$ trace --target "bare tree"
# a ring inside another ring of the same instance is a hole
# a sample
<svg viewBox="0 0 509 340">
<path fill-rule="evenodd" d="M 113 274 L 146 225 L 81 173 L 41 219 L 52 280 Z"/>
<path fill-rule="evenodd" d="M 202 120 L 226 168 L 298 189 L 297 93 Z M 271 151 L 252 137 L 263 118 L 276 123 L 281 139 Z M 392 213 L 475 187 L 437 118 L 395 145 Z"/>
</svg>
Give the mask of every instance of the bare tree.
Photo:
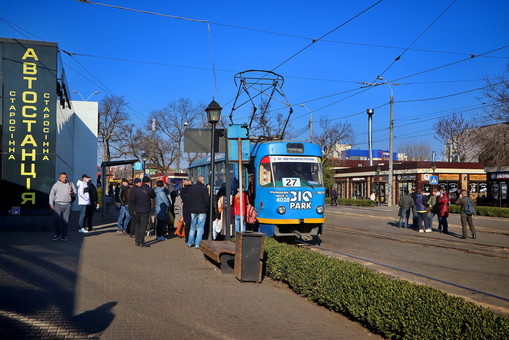
<svg viewBox="0 0 509 340">
<path fill-rule="evenodd" d="M 256 113 L 254 117 L 250 132 L 252 136 L 264 137 L 270 139 L 274 138 L 275 139 L 283 138 L 290 139 L 292 134 L 288 132 L 290 129 L 290 125 L 289 123 L 283 136 L 281 136 L 287 117 L 279 112 L 270 110 L 270 105 L 266 100 L 262 100 Z"/>
<path fill-rule="evenodd" d="M 184 133 L 187 126 L 194 126 L 205 127 L 208 123 L 205 117 L 205 106 L 202 104 L 195 105 L 189 98 L 181 98 L 167 104 L 163 109 L 152 112 L 151 119 L 155 119 L 156 130 L 161 132 L 167 139 L 167 144 L 162 148 L 168 153 L 172 153 L 176 168 L 180 169 L 183 150 L 183 145 Z"/>
<path fill-rule="evenodd" d="M 485 114 L 480 119 L 485 123 L 498 123 L 509 122 L 509 83 L 508 74 L 496 76 L 494 80 L 485 77 L 486 85 L 484 93 L 490 104 L 485 110 Z M 509 65 L 506 72 L 509 73 Z"/>
<path fill-rule="evenodd" d="M 405 144 L 404 144 L 399 147 L 399 152 L 406 154 L 408 158 L 408 160 L 413 161 L 421 161 L 430 159 L 431 152 L 430 145 L 425 142 L 410 142 Z"/>
<path fill-rule="evenodd" d="M 155 164 L 158 172 L 167 172 L 172 164 L 175 160 L 177 151 L 177 145 L 170 142 L 155 131 L 151 131 L 147 128 L 141 129 L 132 125 L 126 132 L 126 140 L 122 147 L 129 153 L 141 160 L 143 152 L 148 155 L 150 163 Z"/>
<path fill-rule="evenodd" d="M 484 162 L 488 166 L 507 166 L 509 162 L 509 80 L 507 74 L 498 76 L 493 80 L 486 78 L 486 85 L 484 93 L 490 105 L 485 110 L 485 114 L 479 117 L 480 125 L 485 125 L 490 122 L 492 125 L 482 127 L 476 130 L 474 137 L 479 151 L 479 161 Z M 509 71 L 509 66 L 506 70 Z"/>
<path fill-rule="evenodd" d="M 124 139 L 126 135 L 126 127 L 129 120 L 128 116 L 126 112 L 127 103 L 124 97 L 111 95 L 102 98 L 99 105 L 99 141 L 102 145 L 103 153 L 103 161 L 110 161 L 112 157 L 112 150 L 116 151 L 114 157 L 119 157 L 126 153 L 120 146 L 126 141 Z"/>
<path fill-rule="evenodd" d="M 433 126 L 435 133 L 434 138 L 444 144 L 446 148 L 445 152 L 445 156 L 449 161 L 455 153 L 459 156 L 459 160 L 468 162 L 477 160 L 478 153 L 474 151 L 475 139 L 469 137 L 475 127 L 475 124 L 466 120 L 462 114 L 453 114 L 455 115 L 445 117 L 436 122 Z"/>
<path fill-rule="evenodd" d="M 334 151 L 336 147 L 336 144 L 341 143 L 346 144 L 354 142 L 355 138 L 354 132 L 350 123 L 346 122 L 331 123 L 329 119 L 325 116 L 323 114 L 320 118 L 321 133 L 317 134 L 313 136 L 313 142 L 319 144 L 323 151 L 324 161 L 331 156 Z"/>
</svg>

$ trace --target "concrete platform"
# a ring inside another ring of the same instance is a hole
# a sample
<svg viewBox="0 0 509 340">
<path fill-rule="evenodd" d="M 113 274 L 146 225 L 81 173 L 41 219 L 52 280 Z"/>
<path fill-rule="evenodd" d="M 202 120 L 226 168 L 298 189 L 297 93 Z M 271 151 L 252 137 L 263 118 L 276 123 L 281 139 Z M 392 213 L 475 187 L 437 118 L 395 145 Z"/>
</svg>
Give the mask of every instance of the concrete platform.
<svg viewBox="0 0 509 340">
<path fill-rule="evenodd" d="M 133 238 L 116 232 L 115 224 L 98 222 L 95 231 L 87 234 L 78 233 L 76 227 L 70 229 L 68 242 L 51 240 L 52 232 L 0 232 L 0 338 L 85 339 L 91 338 L 102 339 L 349 339 L 378 338 L 359 325 L 304 299 L 277 282 L 265 278 L 262 283 L 241 283 L 231 274 L 225 274 L 205 259 L 201 251 L 187 247 L 182 239 L 174 237 L 164 241 L 155 241 L 153 237 L 148 238 L 151 248 L 135 247 Z"/>
</svg>

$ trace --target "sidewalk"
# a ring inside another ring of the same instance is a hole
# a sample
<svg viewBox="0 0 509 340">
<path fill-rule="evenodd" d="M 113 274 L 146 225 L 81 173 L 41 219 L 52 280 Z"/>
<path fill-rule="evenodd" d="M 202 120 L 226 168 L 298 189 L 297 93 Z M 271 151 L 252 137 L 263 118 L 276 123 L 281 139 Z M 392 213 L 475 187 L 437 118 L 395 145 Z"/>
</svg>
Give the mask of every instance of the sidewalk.
<svg viewBox="0 0 509 340">
<path fill-rule="evenodd" d="M 154 242 L 154 237 L 148 238 L 151 248 L 135 248 L 133 238 L 116 232 L 116 225 L 111 224 L 99 224 L 93 233 L 80 234 L 75 227 L 69 232 L 69 242 L 51 240 L 52 233 L 36 233 L 4 232 L 0 234 L 0 339 L 23 338 L 82 339 L 90 338 L 111 339 L 348 339 L 377 338 L 359 325 L 312 303 L 297 295 L 282 285 L 267 278 L 261 283 L 241 283 L 231 274 L 224 274 L 204 258 L 200 251 L 186 246 L 181 238 L 171 238 L 166 241 Z"/>
</svg>

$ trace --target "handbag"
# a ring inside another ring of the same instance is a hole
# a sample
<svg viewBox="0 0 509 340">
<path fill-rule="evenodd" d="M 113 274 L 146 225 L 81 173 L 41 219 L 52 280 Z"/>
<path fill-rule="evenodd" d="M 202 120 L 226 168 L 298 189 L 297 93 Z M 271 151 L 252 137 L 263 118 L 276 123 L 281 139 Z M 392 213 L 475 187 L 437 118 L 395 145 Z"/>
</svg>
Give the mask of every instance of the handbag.
<svg viewBox="0 0 509 340">
<path fill-rule="evenodd" d="M 71 203 L 75 201 L 76 199 L 76 194 L 74 192 L 70 182 L 68 183 L 70 192 L 71 199 Z"/>
<path fill-rule="evenodd" d="M 182 238 L 183 237 L 185 237 L 185 233 L 184 222 L 182 218 L 177 222 L 177 227 L 174 233 L 176 235 Z"/>
</svg>

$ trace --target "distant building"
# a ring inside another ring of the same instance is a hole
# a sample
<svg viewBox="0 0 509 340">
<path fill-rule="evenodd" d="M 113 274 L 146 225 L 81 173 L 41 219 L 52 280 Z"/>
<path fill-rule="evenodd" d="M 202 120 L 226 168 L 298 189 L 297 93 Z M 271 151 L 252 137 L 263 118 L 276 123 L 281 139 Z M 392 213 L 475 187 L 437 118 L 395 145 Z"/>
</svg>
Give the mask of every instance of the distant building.
<svg viewBox="0 0 509 340">
<path fill-rule="evenodd" d="M 476 162 L 483 161 L 482 152 L 478 138 L 482 138 L 482 136 L 489 136 L 494 134 L 500 134 L 501 136 L 505 136 L 509 135 L 509 122 L 504 123 L 500 123 L 482 126 L 476 129 L 468 130 L 448 140 L 445 144 L 445 148 L 444 153 L 448 162 L 449 161 Z"/>
<path fill-rule="evenodd" d="M 348 160 L 346 159 L 353 160 L 369 160 L 369 150 L 349 149 L 351 150 L 345 150 L 341 152 L 341 159 Z M 389 160 L 389 151 L 383 150 L 372 150 L 372 159 L 378 161 Z M 401 160 L 397 157 L 404 157 L 406 161 L 406 155 L 399 153 L 393 153 L 393 161 Z"/>
</svg>

